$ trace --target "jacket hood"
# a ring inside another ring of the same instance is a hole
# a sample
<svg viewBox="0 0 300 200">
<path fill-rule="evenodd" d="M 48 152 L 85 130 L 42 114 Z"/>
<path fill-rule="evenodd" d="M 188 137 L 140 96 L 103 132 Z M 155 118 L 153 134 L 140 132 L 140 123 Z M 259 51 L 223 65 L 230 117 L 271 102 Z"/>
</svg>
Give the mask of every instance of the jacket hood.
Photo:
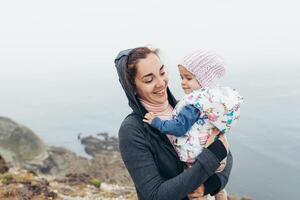
<svg viewBox="0 0 300 200">
<path fill-rule="evenodd" d="M 132 109 L 133 111 L 142 117 L 146 114 L 147 111 L 145 109 L 141 104 L 136 95 L 134 91 L 134 89 L 128 82 L 125 75 L 126 73 L 127 61 L 128 57 L 132 51 L 134 49 L 129 49 L 119 52 L 119 53 L 114 61 L 117 72 L 118 73 L 119 81 L 126 95 L 128 100 L 128 104 Z M 170 88 L 167 88 L 168 100 L 171 106 L 173 107 L 176 105 L 176 101 L 174 97 L 171 93 L 169 89 Z"/>
</svg>

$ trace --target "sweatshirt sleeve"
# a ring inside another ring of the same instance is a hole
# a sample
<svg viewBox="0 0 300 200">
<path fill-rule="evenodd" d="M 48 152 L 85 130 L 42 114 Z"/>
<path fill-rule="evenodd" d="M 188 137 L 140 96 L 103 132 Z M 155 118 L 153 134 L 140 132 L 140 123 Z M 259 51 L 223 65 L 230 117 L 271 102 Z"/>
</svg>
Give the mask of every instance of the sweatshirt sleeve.
<svg viewBox="0 0 300 200">
<path fill-rule="evenodd" d="M 179 113 L 174 119 L 168 120 L 161 120 L 160 118 L 156 117 L 152 120 L 151 126 L 157 129 L 162 133 L 172 135 L 179 137 L 184 135 L 192 126 L 198 119 L 200 115 L 200 110 L 195 107 L 192 105 L 185 105 Z"/>
<path fill-rule="evenodd" d="M 222 159 L 224 159 L 227 153 L 225 147 L 218 142 L 218 140 L 212 144 L 219 147 L 216 153 L 217 148 L 207 149 L 205 148 L 198 156 L 194 165 L 190 168 L 184 171 L 178 175 L 170 179 L 165 179 L 159 174 L 158 167 L 155 163 L 150 147 L 143 133 L 135 126 L 128 124 L 126 125 L 122 125 L 119 131 L 119 145 L 122 158 L 134 182 L 136 187 L 144 198 L 144 199 L 155 200 L 181 199 L 187 196 L 187 194 L 193 191 L 206 181 L 211 176 L 215 173 Z"/>
<path fill-rule="evenodd" d="M 210 177 L 204 182 L 205 190 L 205 195 L 207 194 L 214 195 L 216 194 L 223 189 L 224 189 L 229 179 L 229 178 L 233 163 L 233 160 L 231 152 L 229 152 L 227 156 L 226 165 L 223 171 L 215 173 L 215 174 Z"/>
</svg>

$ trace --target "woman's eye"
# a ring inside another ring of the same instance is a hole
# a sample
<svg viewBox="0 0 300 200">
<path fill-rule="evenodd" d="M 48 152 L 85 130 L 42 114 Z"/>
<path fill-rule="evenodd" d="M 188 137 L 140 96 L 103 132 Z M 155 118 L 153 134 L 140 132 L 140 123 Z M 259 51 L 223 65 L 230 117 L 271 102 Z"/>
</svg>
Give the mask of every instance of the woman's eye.
<svg viewBox="0 0 300 200">
<path fill-rule="evenodd" d="M 151 83 L 153 79 L 148 79 L 150 80 L 145 80 L 145 83 Z"/>
</svg>

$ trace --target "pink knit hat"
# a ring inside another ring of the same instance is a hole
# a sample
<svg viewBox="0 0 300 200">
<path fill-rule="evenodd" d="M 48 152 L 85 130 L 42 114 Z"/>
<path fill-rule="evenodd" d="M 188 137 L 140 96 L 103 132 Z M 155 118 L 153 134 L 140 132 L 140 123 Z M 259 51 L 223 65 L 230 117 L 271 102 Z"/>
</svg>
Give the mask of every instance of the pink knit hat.
<svg viewBox="0 0 300 200">
<path fill-rule="evenodd" d="M 184 57 L 182 61 L 178 64 L 184 67 L 190 72 L 195 75 L 197 79 L 202 87 L 210 87 L 214 86 L 219 79 L 225 74 L 225 66 L 224 61 L 221 56 L 212 51 L 198 50 Z"/>
</svg>

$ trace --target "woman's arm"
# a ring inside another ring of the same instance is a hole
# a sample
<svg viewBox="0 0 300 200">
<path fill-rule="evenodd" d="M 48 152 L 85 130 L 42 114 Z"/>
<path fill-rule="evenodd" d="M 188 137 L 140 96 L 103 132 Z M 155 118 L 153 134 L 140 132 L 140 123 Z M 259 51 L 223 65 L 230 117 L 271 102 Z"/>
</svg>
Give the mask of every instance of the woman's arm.
<svg viewBox="0 0 300 200">
<path fill-rule="evenodd" d="M 208 194 L 213 195 L 217 194 L 220 191 L 225 188 L 226 185 L 229 179 L 233 163 L 233 158 L 231 152 L 229 152 L 227 156 L 225 169 L 220 172 L 218 172 L 213 175 L 207 179 L 204 183 L 204 189 L 205 187 L 204 195 Z"/>
<path fill-rule="evenodd" d="M 208 194 L 212 195 L 212 196 L 217 194 L 220 191 L 225 188 L 226 184 L 227 184 L 232 167 L 232 162 L 233 162 L 231 153 L 229 151 L 229 153 L 227 156 L 228 164 L 227 164 L 222 172 L 219 172 L 215 174 L 210 177 L 199 187 L 193 192 L 188 195 L 189 199 L 198 198 Z"/>
<path fill-rule="evenodd" d="M 227 156 L 225 168 L 220 172 L 216 173 L 208 178 L 204 183 L 204 185 L 202 185 L 193 192 L 193 193 L 189 194 L 189 197 L 200 197 L 207 194 L 215 195 L 217 193 L 225 187 L 228 181 L 230 173 L 232 168 L 233 160 L 231 153 L 230 151 Z M 218 129 L 213 129 L 212 133 L 211 134 L 206 143 L 206 148 L 211 148 L 210 146 L 217 136 L 225 145 L 227 150 L 229 148 L 228 144 L 227 139 L 223 134 L 218 137 L 219 133 Z"/>
<path fill-rule="evenodd" d="M 219 191 L 225 188 L 226 185 L 229 179 L 229 178 L 233 164 L 233 158 L 231 153 L 230 150 L 227 156 L 226 165 L 223 171 L 221 172 L 216 173 L 216 174 L 219 178 L 221 183 L 221 187 L 220 187 Z"/>
<path fill-rule="evenodd" d="M 210 177 L 214 174 L 219 165 L 220 161 L 226 157 L 227 152 L 221 141 L 219 139 L 211 145 L 198 156 L 194 165 L 175 177 L 167 180 L 160 176 L 157 165 L 156 165 L 150 150 L 150 145 L 147 141 L 143 133 L 135 126 L 129 124 L 125 124 L 121 126 L 119 133 L 119 140 L 121 155 L 124 162 L 138 190 L 145 199 L 167 199 L 165 200 L 174 199 L 181 199 L 187 196 L 187 194 L 193 191 Z"/>
</svg>

